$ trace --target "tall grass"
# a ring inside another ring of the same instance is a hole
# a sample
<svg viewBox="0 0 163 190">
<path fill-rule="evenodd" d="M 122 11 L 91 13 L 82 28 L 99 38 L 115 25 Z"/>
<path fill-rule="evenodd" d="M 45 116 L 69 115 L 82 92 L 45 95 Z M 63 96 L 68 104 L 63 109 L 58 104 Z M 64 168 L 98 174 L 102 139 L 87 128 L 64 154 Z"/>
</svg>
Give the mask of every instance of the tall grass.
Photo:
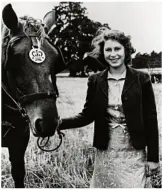
<svg viewBox="0 0 163 190">
<path fill-rule="evenodd" d="M 36 139 L 31 133 L 30 141 L 26 153 L 25 157 L 26 167 L 26 175 L 25 182 L 26 188 L 85 188 L 89 187 L 90 180 L 93 172 L 94 162 L 94 155 L 95 151 L 92 146 L 93 136 L 93 123 L 87 126 L 79 129 L 67 130 L 64 131 L 65 137 L 61 146 L 56 152 L 46 153 L 48 152 L 43 152 L 37 147 L 36 143 Z M 58 109 L 61 117 L 68 117 L 78 113 L 82 110 L 85 99 L 86 92 L 87 86 L 87 78 L 58 78 L 57 83 L 59 88 L 60 96 L 57 102 Z M 14 187 L 13 179 L 12 179 L 10 171 L 11 167 L 8 158 L 8 153 L 7 149 L 3 148 L 1 152 L 1 178 L 2 188 L 10 188 Z M 160 140 L 161 138 L 161 84 L 155 84 L 154 88 L 156 99 L 158 115 Z M 56 134 L 51 140 L 49 147 L 55 147 L 58 143 L 58 139 Z M 160 183 L 161 178 L 161 174 L 156 176 L 155 183 Z M 161 151 L 161 145 L 160 147 L 160 153 Z M 160 158 L 161 161 L 161 155 Z"/>
</svg>

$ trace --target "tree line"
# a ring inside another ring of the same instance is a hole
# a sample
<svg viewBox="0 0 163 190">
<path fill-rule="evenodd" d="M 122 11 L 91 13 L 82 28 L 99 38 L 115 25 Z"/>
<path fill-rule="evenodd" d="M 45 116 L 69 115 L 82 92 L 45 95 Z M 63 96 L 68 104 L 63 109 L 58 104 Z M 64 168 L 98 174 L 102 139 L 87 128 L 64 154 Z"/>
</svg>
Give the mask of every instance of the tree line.
<svg viewBox="0 0 163 190">
<path fill-rule="evenodd" d="M 104 67 L 101 67 L 101 64 L 89 65 L 90 61 L 85 61 L 83 65 L 83 57 L 85 53 L 91 51 L 91 42 L 98 28 L 103 26 L 107 27 L 111 29 L 107 22 L 103 24 L 97 21 L 94 21 L 88 18 L 87 13 L 87 9 L 83 6 L 81 2 L 60 2 L 58 6 L 53 7 L 56 13 L 56 25 L 53 31 L 49 34 L 54 44 L 58 46 L 61 50 L 66 61 L 70 66 L 69 68 L 70 76 L 75 76 L 78 74 L 81 76 L 85 76 L 88 71 L 92 71 L 96 72 L 96 71 L 104 69 Z M 148 68 L 161 67 L 161 62 L 162 52 L 158 53 L 153 51 L 151 54 L 144 53 L 146 54 L 137 53 L 133 59 L 132 67 L 136 68 Z"/>
<path fill-rule="evenodd" d="M 157 53 L 154 51 L 153 51 L 149 54 L 146 53 L 142 54 L 140 52 L 136 54 L 134 60 L 133 58 L 132 64 L 134 68 L 160 68 L 162 67 L 161 62 L 162 56 L 162 52 Z"/>
</svg>

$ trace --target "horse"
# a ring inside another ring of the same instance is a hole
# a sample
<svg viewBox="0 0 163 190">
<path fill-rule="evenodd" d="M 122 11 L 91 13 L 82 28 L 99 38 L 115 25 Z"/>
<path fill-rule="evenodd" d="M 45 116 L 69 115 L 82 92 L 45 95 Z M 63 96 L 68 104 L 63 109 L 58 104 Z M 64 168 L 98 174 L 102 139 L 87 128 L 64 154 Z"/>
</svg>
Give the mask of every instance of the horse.
<svg viewBox="0 0 163 190">
<path fill-rule="evenodd" d="M 1 39 L 2 49 L 1 55 L 2 85 L 2 105 L 2 147 L 7 147 L 9 152 L 9 159 L 11 163 L 11 173 L 16 188 L 24 188 L 25 166 L 24 159 L 25 153 L 29 140 L 31 130 L 35 137 L 44 138 L 53 136 L 57 130 L 59 123 L 59 116 L 56 104 L 56 100 L 59 95 L 56 82 L 56 74 L 64 70 L 66 65 L 62 53 L 51 41 L 48 36 L 48 28 L 51 28 L 55 21 L 54 14 L 54 10 L 50 11 L 44 18 L 43 22 L 27 16 L 19 18 L 10 3 L 2 9 L 2 30 L 1 34 L 2 40 Z"/>
</svg>

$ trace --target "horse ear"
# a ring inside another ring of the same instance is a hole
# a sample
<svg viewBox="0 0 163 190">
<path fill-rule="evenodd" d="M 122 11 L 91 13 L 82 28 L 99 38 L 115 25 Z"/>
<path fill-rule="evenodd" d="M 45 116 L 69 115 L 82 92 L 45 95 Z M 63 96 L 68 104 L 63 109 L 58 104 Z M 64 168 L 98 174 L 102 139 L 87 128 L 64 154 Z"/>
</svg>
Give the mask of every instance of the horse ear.
<svg viewBox="0 0 163 190">
<path fill-rule="evenodd" d="M 45 29 L 46 33 L 49 35 L 54 30 L 56 21 L 56 14 L 55 10 L 53 10 L 49 12 L 44 16 L 43 21 L 43 22 Z"/>
<path fill-rule="evenodd" d="M 2 12 L 2 18 L 4 22 L 4 23 L 7 27 L 13 31 L 17 29 L 18 27 L 18 18 L 14 10 L 13 9 L 11 4 L 9 4 L 5 6 Z"/>
</svg>

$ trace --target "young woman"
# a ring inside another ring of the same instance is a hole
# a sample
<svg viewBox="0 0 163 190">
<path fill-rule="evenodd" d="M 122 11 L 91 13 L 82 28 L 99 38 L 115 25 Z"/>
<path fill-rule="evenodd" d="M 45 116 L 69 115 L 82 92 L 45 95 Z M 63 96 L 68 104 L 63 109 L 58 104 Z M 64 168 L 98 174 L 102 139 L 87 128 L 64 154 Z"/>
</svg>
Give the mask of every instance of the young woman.
<svg viewBox="0 0 163 190">
<path fill-rule="evenodd" d="M 111 30 L 102 28 L 98 31 L 96 36 L 93 41 L 93 51 L 88 55 L 94 57 L 96 62 L 96 58 L 102 62 L 107 68 L 106 70 L 90 76 L 88 80 L 88 86 L 85 105 L 81 113 L 71 118 L 65 118 L 61 120 L 60 129 L 68 129 L 81 127 L 89 124 L 95 120 L 93 146 L 96 147 L 96 154 L 94 171 L 91 183 L 91 188 L 129 188 L 133 187 L 138 188 L 145 187 L 146 181 L 146 168 L 148 167 L 149 171 L 153 171 L 157 169 L 159 160 L 158 149 L 158 128 L 156 108 L 154 95 L 149 75 L 145 73 L 132 69 L 129 65 L 131 64 L 131 54 L 135 52 L 130 41 L 130 37 L 119 31 L 115 30 Z"/>
</svg>

